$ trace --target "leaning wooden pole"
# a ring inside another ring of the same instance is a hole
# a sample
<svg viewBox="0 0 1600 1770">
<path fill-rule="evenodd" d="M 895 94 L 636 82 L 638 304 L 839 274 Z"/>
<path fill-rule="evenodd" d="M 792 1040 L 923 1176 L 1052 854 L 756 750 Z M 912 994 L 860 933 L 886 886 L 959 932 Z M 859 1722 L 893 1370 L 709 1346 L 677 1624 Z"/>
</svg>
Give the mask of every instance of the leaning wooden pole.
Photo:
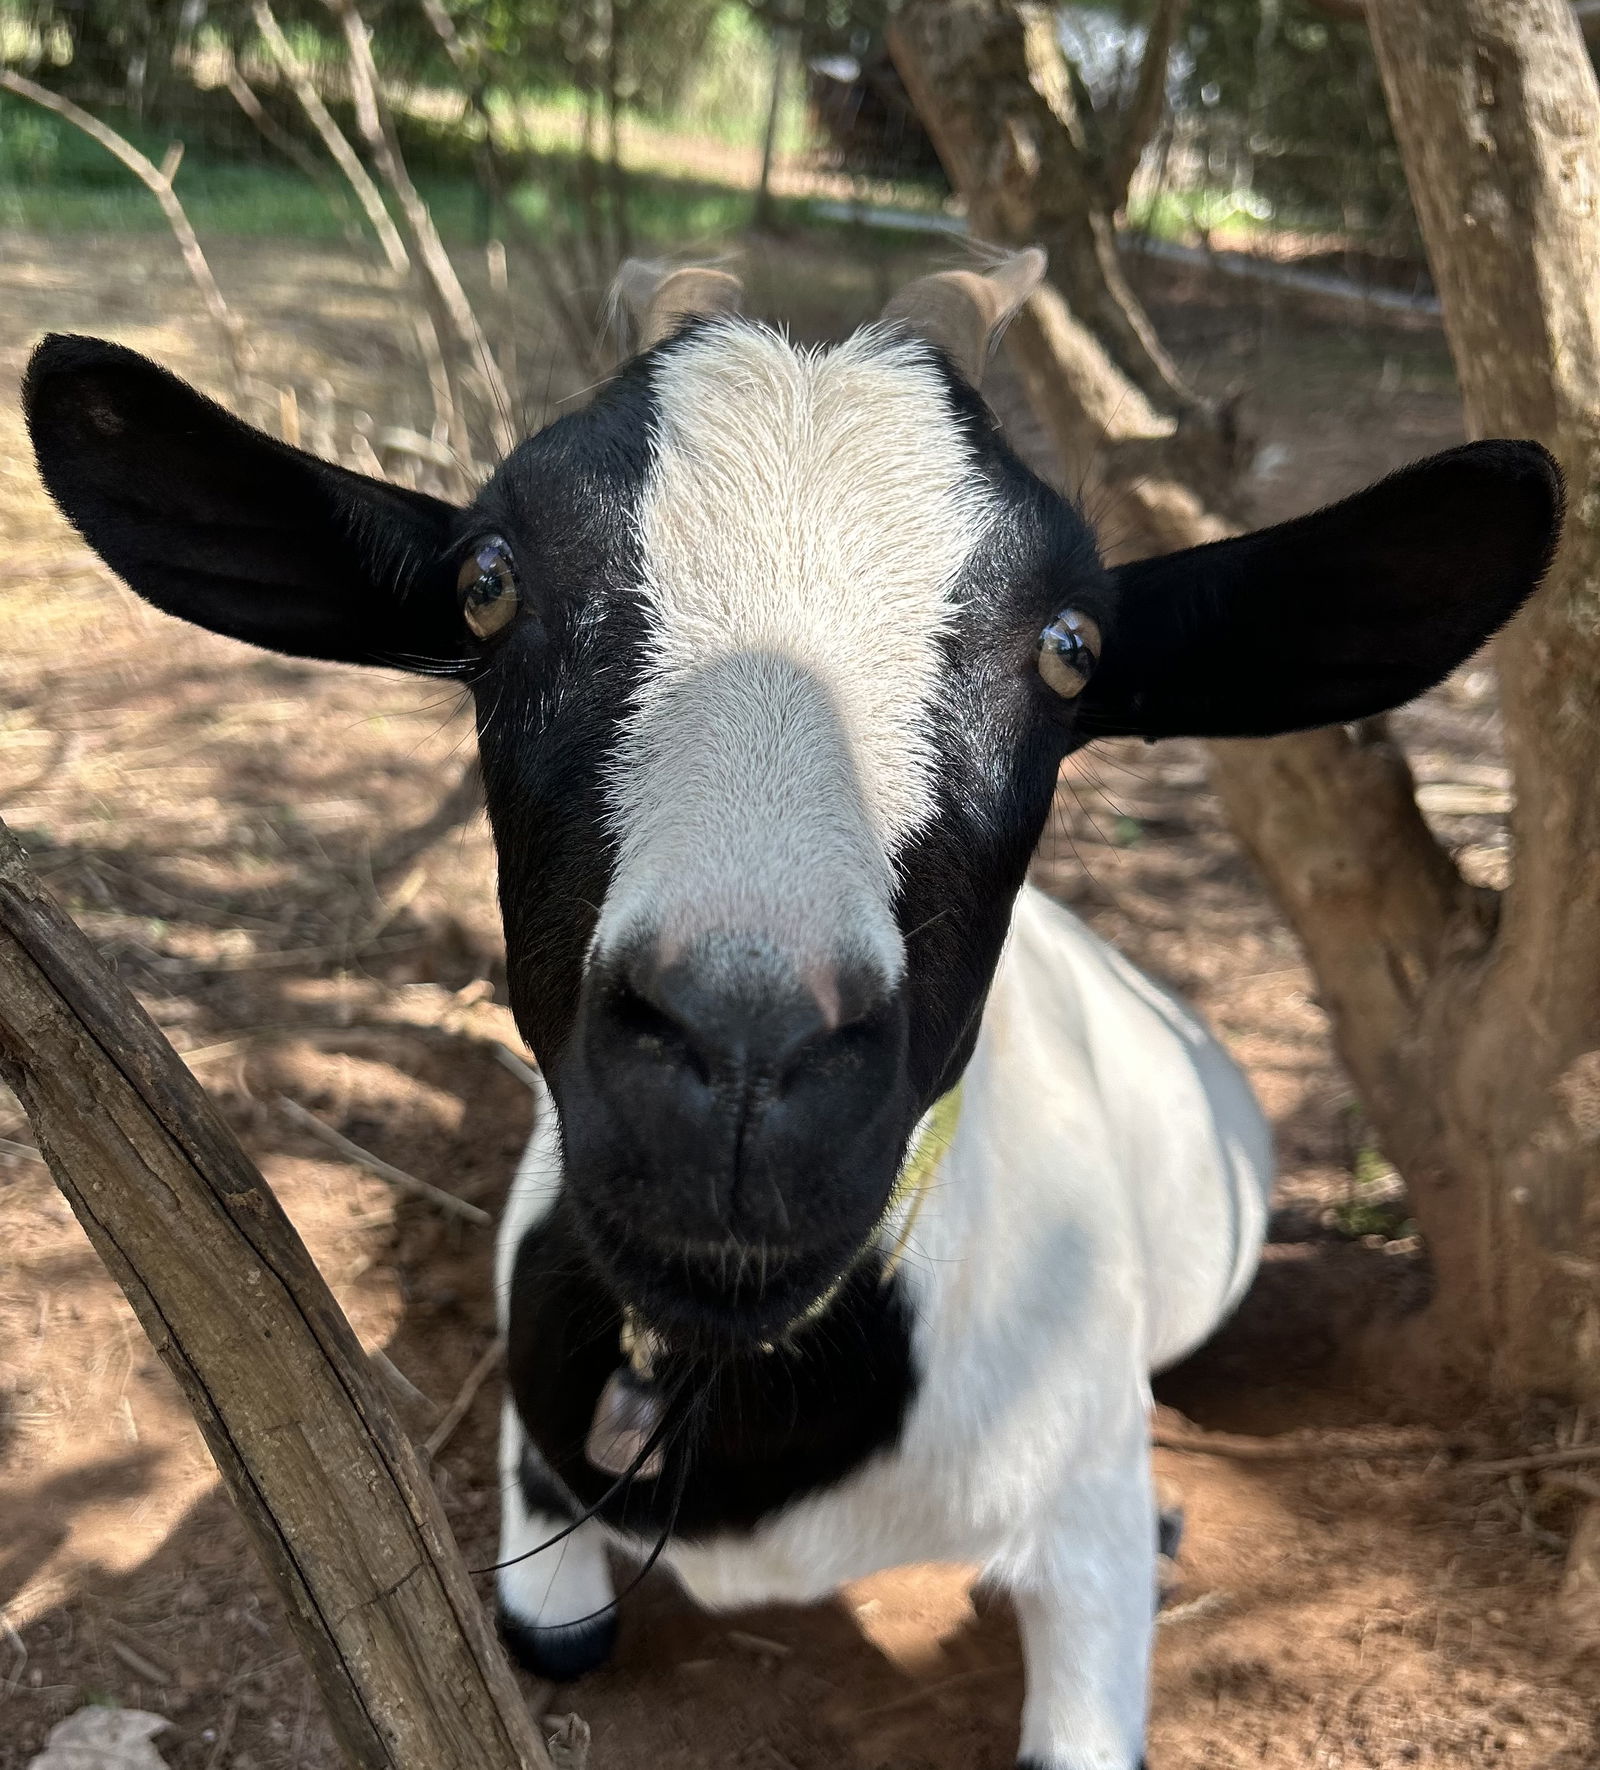
<svg viewBox="0 0 1600 1770">
<path fill-rule="evenodd" d="M 352 1330 L 269 1187 L 157 1027 L 32 874 L 21 848 L 0 821 L 0 1072 L 21 1100 L 56 1181 L 183 1391 L 289 1615 L 348 1763 L 360 1770 L 549 1770 L 550 1762 L 471 1584 L 429 1479 L 386 1403 Z"/>
</svg>

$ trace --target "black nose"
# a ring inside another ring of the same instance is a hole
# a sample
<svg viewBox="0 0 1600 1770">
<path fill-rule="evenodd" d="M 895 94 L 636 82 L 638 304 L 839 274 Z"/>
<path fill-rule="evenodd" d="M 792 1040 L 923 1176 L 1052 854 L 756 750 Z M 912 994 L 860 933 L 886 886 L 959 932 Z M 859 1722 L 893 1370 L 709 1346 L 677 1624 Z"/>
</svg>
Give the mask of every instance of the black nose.
<svg viewBox="0 0 1600 1770">
<path fill-rule="evenodd" d="M 640 1057 L 665 1063 L 682 1061 L 706 1084 L 736 1085 L 744 1081 L 780 1091 L 793 1070 L 863 1012 L 868 993 L 864 979 L 857 982 L 846 1014 L 835 967 L 819 967 L 804 979 L 761 960 L 765 955 L 728 949 L 725 942 L 712 954 L 703 950 L 668 961 L 654 943 L 612 967 L 602 998 L 617 1033 Z"/>
<path fill-rule="evenodd" d="M 849 1201 L 819 1183 L 882 1125 L 889 1149 L 904 1059 L 905 1014 L 897 992 L 869 967 L 837 961 L 796 967 L 758 942 L 717 935 L 665 954 L 656 941 L 595 961 L 585 982 L 578 1034 L 587 1106 L 567 1116 L 569 1156 L 606 1191 L 608 1212 L 656 1240 L 713 1241 L 730 1236 L 792 1247 L 837 1236 Z M 880 1185 L 882 1162 L 869 1156 L 859 1162 L 864 1191 Z"/>
</svg>

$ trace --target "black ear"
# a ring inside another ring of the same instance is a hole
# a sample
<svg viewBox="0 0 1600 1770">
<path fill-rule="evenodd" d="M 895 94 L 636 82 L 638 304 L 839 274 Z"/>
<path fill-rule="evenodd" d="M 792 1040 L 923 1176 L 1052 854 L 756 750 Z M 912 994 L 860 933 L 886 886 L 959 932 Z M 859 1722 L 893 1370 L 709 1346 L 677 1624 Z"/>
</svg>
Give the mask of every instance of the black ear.
<svg viewBox="0 0 1600 1770">
<path fill-rule="evenodd" d="M 174 376 L 128 349 L 95 338 L 50 335 L 38 346 L 23 382 L 24 409 L 42 481 L 66 516 L 112 569 L 156 607 L 214 631 L 287 653 L 339 661 L 421 669 L 462 661 L 467 643 L 442 557 L 456 516 L 449 504 L 320 461 L 248 426 Z"/>
<path fill-rule="evenodd" d="M 1399 472 L 1339 504 L 1267 530 L 1119 568 L 1115 573 L 1119 596 L 1101 661 L 1080 703 L 1079 730 L 1088 736 L 1262 736 L 1365 718 L 1397 706 L 1438 683 L 1507 621 L 1536 587 L 1558 543 L 1563 509 L 1562 477 L 1550 454 L 1533 442 L 1485 441 L 1451 450 Z"/>
</svg>

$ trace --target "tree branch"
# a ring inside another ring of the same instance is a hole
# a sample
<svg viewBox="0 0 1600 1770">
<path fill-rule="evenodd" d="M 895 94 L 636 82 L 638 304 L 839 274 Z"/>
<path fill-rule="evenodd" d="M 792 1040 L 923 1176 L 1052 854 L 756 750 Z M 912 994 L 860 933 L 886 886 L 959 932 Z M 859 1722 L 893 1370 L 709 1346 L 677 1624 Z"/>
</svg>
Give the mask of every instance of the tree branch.
<svg viewBox="0 0 1600 1770">
<path fill-rule="evenodd" d="M 0 823 L 0 1071 L 21 1100 L 60 1188 L 181 1387 L 286 1609 L 348 1762 L 358 1770 L 549 1770 L 549 1762 L 457 1552 L 435 1491 L 395 1419 L 353 1333 L 272 1192 L 157 1028 L 32 875 L 20 847 Z"/>
<path fill-rule="evenodd" d="M 1170 57 L 1185 17 L 1188 0 L 1157 0 L 1131 99 L 1116 124 L 1112 149 L 1107 159 L 1104 173 L 1106 205 L 1113 214 L 1125 207 L 1131 182 L 1165 109 Z"/>
<path fill-rule="evenodd" d="M 308 71 L 296 56 L 267 0 L 255 0 L 251 15 L 282 76 L 287 80 L 309 123 L 344 176 L 376 236 L 390 271 L 402 286 L 411 279 L 412 263 L 379 189 L 323 101 Z M 470 452 L 470 440 L 464 432 L 455 391 L 444 356 L 439 332 L 430 313 L 423 311 L 413 315 L 414 331 L 430 387 L 437 426 L 465 452 Z"/>
<path fill-rule="evenodd" d="M 170 170 L 157 166 L 112 129 L 69 100 L 11 70 L 0 67 L 0 87 L 64 118 L 126 165 L 154 195 L 175 238 L 191 278 L 220 333 L 236 386 L 241 386 L 248 369 L 240 325 L 226 303 L 188 217 L 174 191 Z M 181 158 L 181 146 L 172 151 Z"/>
<path fill-rule="evenodd" d="M 323 0 L 340 24 L 345 39 L 358 124 L 372 158 L 397 200 L 419 264 L 439 310 L 435 325 L 441 317 L 465 350 L 484 389 L 486 414 L 494 444 L 501 455 L 509 454 L 519 440 L 512 426 L 510 393 L 469 300 L 435 226 L 432 215 L 413 184 L 403 158 L 373 58 L 370 33 L 353 0 Z"/>
<path fill-rule="evenodd" d="M 255 91 L 244 78 L 235 58 L 229 53 L 224 86 L 236 104 L 266 141 L 289 160 L 330 198 L 330 205 L 347 218 L 349 214 L 347 199 L 311 150 L 302 142 L 282 128 L 266 109 Z M 351 222 L 352 243 L 360 242 L 359 229 Z"/>
<path fill-rule="evenodd" d="M 1561 547 L 1542 588 L 1495 643 L 1506 750 L 1515 784 L 1512 830 L 1515 864 L 1490 962 L 1462 982 L 1439 1034 L 1453 1045 L 1451 1118 L 1457 1168 L 1477 1176 L 1467 1198 L 1477 1243 L 1474 1268 L 1454 1291 L 1481 1314 L 1510 1383 L 1593 1394 L 1597 1382 L 1590 1350 L 1600 1252 L 1594 1189 L 1600 1138 L 1600 895 L 1594 887 L 1600 843 L 1600 515 L 1590 489 L 1600 482 L 1600 309 L 1600 222 L 1582 192 L 1600 188 L 1600 84 L 1566 0 L 1410 0 L 1370 11 L 1374 50 L 1434 275 L 1471 435 L 1539 438 L 1559 458 L 1570 493 Z"/>
<path fill-rule="evenodd" d="M 1209 745 L 1212 777 L 1237 835 L 1256 859 L 1312 961 L 1340 1046 L 1359 1085 L 1375 1109 L 1417 1081 L 1410 1057 L 1424 986 L 1456 943 L 1484 944 L 1480 898 L 1466 886 L 1420 815 L 1403 755 L 1371 727 L 1356 737 L 1338 728 L 1264 742 Z M 1006 349 L 1079 497 L 1116 507 L 1140 534 L 1133 552 L 1169 552 L 1237 533 L 1225 475 L 1207 468 L 1207 438 L 1132 381 L 1098 335 L 1098 324 L 1047 285 L 1036 293 L 1008 331 Z M 952 25 L 950 0 L 907 0 L 891 30 L 891 44 L 903 78 L 970 209 L 999 215 L 1002 207 L 984 182 L 1009 170 L 1001 135 L 1012 119 L 962 58 L 969 48 Z M 1048 165 L 1050 147 L 1036 134 L 1035 166 Z M 1018 245 L 1029 240 L 1003 230 L 998 237 Z M 991 20 L 999 10 L 996 0 L 982 0 Z"/>
<path fill-rule="evenodd" d="M 1210 411 L 1183 379 L 1123 275 L 1110 213 L 1089 150 L 1052 9 L 1033 0 L 908 0 L 891 19 L 886 38 L 898 72 L 955 188 L 966 198 L 973 234 L 1002 243 L 1043 245 L 1050 255 L 1051 278 L 1127 379 L 1165 413 L 1187 417 L 1199 433 L 1209 423 Z"/>
<path fill-rule="evenodd" d="M 420 0 L 422 9 L 464 83 L 469 103 L 482 131 L 480 174 L 500 218 L 508 220 L 534 271 L 547 302 L 580 364 L 587 373 L 598 376 L 609 366 L 601 360 L 596 327 L 586 320 L 548 245 L 503 198 L 503 158 L 488 105 L 489 71 L 484 67 L 482 46 L 468 47 L 459 34 L 455 20 L 445 9 L 441 0 Z"/>
</svg>

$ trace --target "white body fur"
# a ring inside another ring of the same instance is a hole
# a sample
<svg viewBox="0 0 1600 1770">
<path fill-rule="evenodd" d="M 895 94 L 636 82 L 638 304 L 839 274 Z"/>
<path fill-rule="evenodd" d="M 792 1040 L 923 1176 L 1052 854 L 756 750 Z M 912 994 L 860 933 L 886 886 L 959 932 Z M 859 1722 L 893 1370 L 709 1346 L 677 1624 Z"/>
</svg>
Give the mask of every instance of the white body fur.
<svg viewBox="0 0 1600 1770">
<path fill-rule="evenodd" d="M 1245 1080 L 1198 1018 L 1035 890 L 1022 892 L 966 1080 L 960 1121 L 919 1218 L 903 1277 L 915 1303 L 914 1356 L 921 1382 L 898 1445 L 834 1487 L 796 1502 L 748 1536 L 669 1548 L 666 1557 L 698 1599 L 713 1607 L 821 1598 L 843 1582 L 889 1566 L 931 1559 L 975 1561 L 1016 1600 L 1029 1664 L 1022 1758 L 1059 1770 L 1131 1770 L 1141 1759 L 1155 1586 L 1156 1525 L 1148 1456 L 1148 1375 L 1194 1348 L 1236 1305 L 1257 1263 L 1271 1176 L 1270 1134 Z M 501 1573 L 500 1599 L 514 1617 L 550 1626 L 588 1615 L 609 1600 L 605 1528 L 590 1522 L 563 1544 Z M 560 1180 L 555 1114 L 547 1099 L 501 1224 L 497 1274 L 503 1299 L 520 1238 L 545 1215 Z M 507 1499 L 500 1559 L 524 1555 L 561 1526 L 525 1511 L 513 1481 L 524 1438 L 508 1407 L 503 1457 Z"/>
</svg>

